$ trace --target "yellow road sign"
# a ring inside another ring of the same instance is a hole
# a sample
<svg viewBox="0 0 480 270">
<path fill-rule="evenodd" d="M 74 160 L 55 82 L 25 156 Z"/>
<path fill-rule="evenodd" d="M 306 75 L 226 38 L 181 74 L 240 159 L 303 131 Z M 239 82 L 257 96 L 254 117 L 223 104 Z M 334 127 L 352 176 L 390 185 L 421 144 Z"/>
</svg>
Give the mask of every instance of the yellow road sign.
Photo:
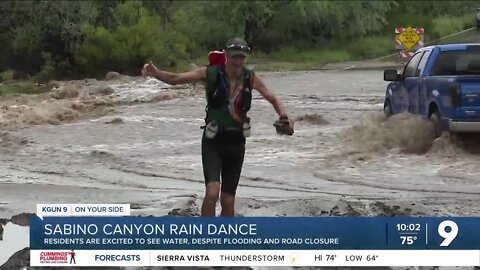
<svg viewBox="0 0 480 270">
<path fill-rule="evenodd" d="M 412 48 L 421 40 L 421 36 L 410 26 L 406 28 L 404 32 L 402 32 L 399 36 L 399 40 L 404 44 L 407 49 L 411 49 Z"/>
</svg>

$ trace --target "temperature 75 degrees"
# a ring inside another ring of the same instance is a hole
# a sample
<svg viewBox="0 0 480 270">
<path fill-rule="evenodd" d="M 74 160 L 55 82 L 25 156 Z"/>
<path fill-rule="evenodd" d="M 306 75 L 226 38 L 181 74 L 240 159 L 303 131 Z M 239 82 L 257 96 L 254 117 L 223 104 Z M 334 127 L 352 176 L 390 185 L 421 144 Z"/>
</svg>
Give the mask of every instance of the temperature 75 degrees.
<svg viewBox="0 0 480 270">
<path fill-rule="evenodd" d="M 403 245 L 411 245 L 417 240 L 417 236 L 400 236 L 402 246 Z"/>
</svg>

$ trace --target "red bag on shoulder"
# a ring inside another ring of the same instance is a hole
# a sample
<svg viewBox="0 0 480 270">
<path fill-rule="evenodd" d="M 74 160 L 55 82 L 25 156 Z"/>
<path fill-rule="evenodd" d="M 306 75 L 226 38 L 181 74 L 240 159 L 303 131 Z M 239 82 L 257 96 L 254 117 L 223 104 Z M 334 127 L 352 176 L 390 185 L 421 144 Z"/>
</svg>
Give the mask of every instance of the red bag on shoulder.
<svg viewBox="0 0 480 270">
<path fill-rule="evenodd" d="M 209 52 L 208 57 L 209 55 L 209 65 L 220 66 L 220 65 L 224 65 L 226 61 L 226 56 L 224 51 L 220 51 L 217 50 Z"/>
</svg>

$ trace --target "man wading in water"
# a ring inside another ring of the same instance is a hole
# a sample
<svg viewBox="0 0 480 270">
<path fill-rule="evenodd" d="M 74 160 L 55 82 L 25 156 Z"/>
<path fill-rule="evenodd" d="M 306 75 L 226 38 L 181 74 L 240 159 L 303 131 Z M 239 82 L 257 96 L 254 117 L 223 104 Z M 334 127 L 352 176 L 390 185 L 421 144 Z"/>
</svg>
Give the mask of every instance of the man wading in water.
<svg viewBox="0 0 480 270">
<path fill-rule="evenodd" d="M 172 73 L 160 70 L 151 63 L 145 64 L 142 72 L 142 76 L 151 76 L 168 84 L 174 85 L 198 82 L 204 82 L 206 86 L 207 105 L 204 131 L 202 141 L 202 159 L 206 188 L 206 192 L 201 211 L 203 216 L 215 216 L 215 209 L 221 189 L 220 199 L 222 208 L 221 216 L 234 216 L 234 201 L 243 163 L 245 151 L 245 137 L 249 137 L 250 121 L 246 114 L 250 108 L 251 98 L 251 89 L 255 89 L 267 100 L 272 104 L 280 119 L 275 125 L 279 134 L 293 135 L 293 122 L 289 120 L 282 102 L 264 84 L 260 78 L 255 76 L 253 72 L 244 67 L 250 49 L 245 41 L 239 38 L 235 38 L 228 41 L 226 47 L 226 62 L 206 67 L 201 67 L 185 73 Z M 220 176 L 222 181 L 220 186 Z"/>
</svg>

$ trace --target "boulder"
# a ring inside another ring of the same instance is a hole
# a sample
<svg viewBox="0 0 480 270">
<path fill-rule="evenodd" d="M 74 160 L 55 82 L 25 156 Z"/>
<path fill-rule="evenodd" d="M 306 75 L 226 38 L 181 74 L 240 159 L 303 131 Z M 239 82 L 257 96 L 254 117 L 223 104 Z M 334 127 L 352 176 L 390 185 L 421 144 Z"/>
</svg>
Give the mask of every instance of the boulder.
<svg viewBox="0 0 480 270">
<path fill-rule="evenodd" d="M 114 71 L 111 71 L 107 72 L 107 73 L 105 77 L 106 80 L 113 80 L 120 79 L 124 76 L 119 73 Z"/>
<path fill-rule="evenodd" d="M 64 85 L 55 88 L 51 91 L 50 96 L 53 98 L 57 99 L 61 99 L 74 98 L 79 96 L 79 91 L 76 86 L 70 85 Z"/>
</svg>

